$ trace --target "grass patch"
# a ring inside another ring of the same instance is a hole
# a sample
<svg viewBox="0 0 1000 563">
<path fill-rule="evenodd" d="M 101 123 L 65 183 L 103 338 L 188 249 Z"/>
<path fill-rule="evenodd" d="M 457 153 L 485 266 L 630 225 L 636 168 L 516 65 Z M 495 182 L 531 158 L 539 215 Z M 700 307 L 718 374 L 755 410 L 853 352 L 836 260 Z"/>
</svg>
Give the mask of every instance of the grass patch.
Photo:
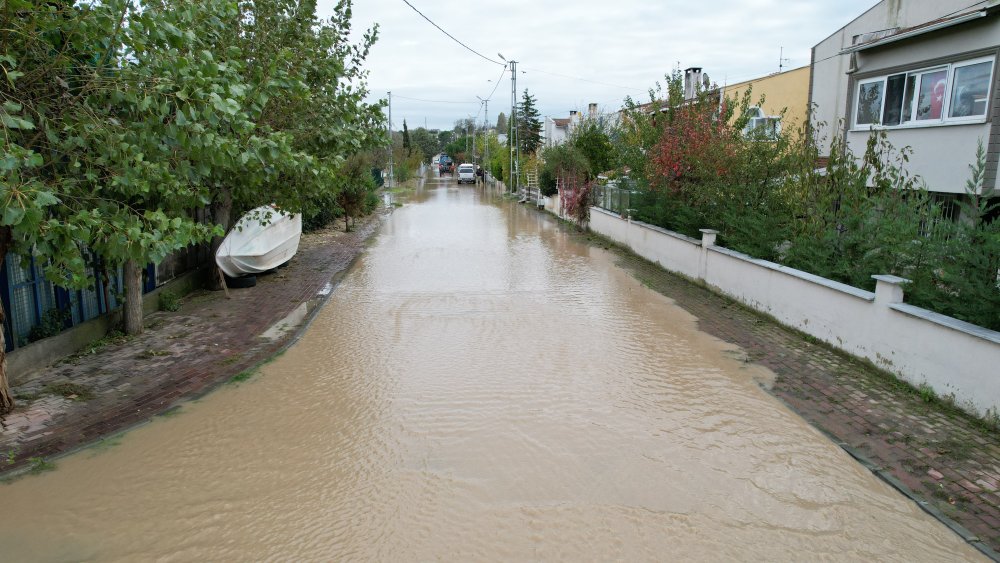
<svg viewBox="0 0 1000 563">
<path fill-rule="evenodd" d="M 122 439 L 123 433 L 109 437 L 103 438 L 88 448 L 94 453 L 91 455 L 96 455 L 119 445 L 122 443 Z"/>
<path fill-rule="evenodd" d="M 965 441 L 949 438 L 938 442 L 933 445 L 934 449 L 939 455 L 946 456 L 959 461 L 966 460 L 972 456 L 972 452 L 973 446 L 969 443 Z"/>
<path fill-rule="evenodd" d="M 38 392 L 19 392 L 14 395 L 14 398 L 16 401 L 28 403 L 32 402 L 38 399 L 42 394 Z"/>
<path fill-rule="evenodd" d="M 169 408 L 163 412 L 157 415 L 164 418 L 168 418 L 176 416 L 181 413 L 182 409 L 181 405 L 176 405 Z"/>
<path fill-rule="evenodd" d="M 37 475 L 45 472 L 54 470 L 56 467 L 55 463 L 46 460 L 40 457 L 33 457 L 28 459 L 29 466 L 28 472 L 33 475 Z"/>
<path fill-rule="evenodd" d="M 78 359 L 84 356 L 91 355 L 99 352 L 108 346 L 125 344 L 133 338 L 117 330 L 112 330 L 102 338 L 93 342 L 79 352 L 68 357 L 67 360 L 73 360 Z"/>
<path fill-rule="evenodd" d="M 241 354 L 233 354 L 220 361 L 220 365 L 231 365 L 239 362 L 242 357 Z"/>
<path fill-rule="evenodd" d="M 62 382 L 60 383 L 53 383 L 46 386 L 42 391 L 47 394 L 61 396 L 68 399 L 76 401 L 87 401 L 96 397 L 93 391 L 87 386 L 70 382 Z"/>
<path fill-rule="evenodd" d="M 137 355 L 138 358 L 145 359 L 151 359 L 157 357 L 170 356 L 171 352 L 164 350 L 147 349 L 141 353 Z"/>
<path fill-rule="evenodd" d="M 254 370 L 245 370 L 232 377 L 229 381 L 229 383 L 239 383 L 247 381 L 252 378 L 254 374 Z"/>
<path fill-rule="evenodd" d="M 932 403 L 938 398 L 934 390 L 930 385 L 926 383 L 922 383 L 916 388 L 917 394 L 923 402 L 928 403 Z"/>
<path fill-rule="evenodd" d="M 16 461 L 17 456 L 19 453 L 19 448 L 15 447 L 7 451 L 4 457 L 4 461 L 7 466 L 13 465 Z"/>
</svg>

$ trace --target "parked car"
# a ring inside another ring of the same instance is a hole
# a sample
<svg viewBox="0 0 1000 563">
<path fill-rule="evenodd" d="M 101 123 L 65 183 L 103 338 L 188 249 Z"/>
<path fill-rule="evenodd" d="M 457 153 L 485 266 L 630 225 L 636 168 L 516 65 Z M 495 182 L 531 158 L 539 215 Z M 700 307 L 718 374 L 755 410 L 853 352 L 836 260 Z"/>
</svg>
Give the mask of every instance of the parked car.
<svg viewBox="0 0 1000 563">
<path fill-rule="evenodd" d="M 445 155 L 441 155 L 439 162 L 439 174 L 443 175 L 444 173 L 453 174 L 454 170 L 454 163 L 450 156 Z"/>
<path fill-rule="evenodd" d="M 458 177 L 457 181 L 459 184 L 466 183 L 476 183 L 475 168 L 474 164 L 464 163 L 458 166 Z"/>
</svg>

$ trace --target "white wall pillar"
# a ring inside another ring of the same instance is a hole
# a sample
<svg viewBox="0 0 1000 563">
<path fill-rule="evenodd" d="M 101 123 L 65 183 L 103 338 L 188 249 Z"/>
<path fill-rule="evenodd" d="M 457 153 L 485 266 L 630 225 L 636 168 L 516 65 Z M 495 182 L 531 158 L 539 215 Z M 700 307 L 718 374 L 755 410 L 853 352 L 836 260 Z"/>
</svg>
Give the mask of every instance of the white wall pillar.
<svg viewBox="0 0 1000 563">
<path fill-rule="evenodd" d="M 885 307 L 892 304 L 898 303 L 902 303 L 904 299 L 904 291 L 903 286 L 912 280 L 892 275 L 872 275 L 871 277 L 876 280 L 876 286 L 874 302 Z"/>
<path fill-rule="evenodd" d="M 701 245 L 701 249 L 699 261 L 698 280 L 705 280 L 707 276 L 708 248 L 714 246 L 719 232 L 718 230 L 710 229 L 698 229 L 702 234 Z"/>
</svg>

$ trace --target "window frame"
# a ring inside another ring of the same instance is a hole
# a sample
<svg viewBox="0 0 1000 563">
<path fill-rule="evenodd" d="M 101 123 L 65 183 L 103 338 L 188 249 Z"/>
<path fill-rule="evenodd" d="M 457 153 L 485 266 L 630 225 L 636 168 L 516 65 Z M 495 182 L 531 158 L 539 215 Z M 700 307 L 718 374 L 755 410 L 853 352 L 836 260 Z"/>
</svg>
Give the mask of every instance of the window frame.
<svg viewBox="0 0 1000 563">
<path fill-rule="evenodd" d="M 885 74 L 869 76 L 855 80 L 852 97 L 851 131 L 866 131 L 872 128 L 887 129 L 901 129 L 984 123 L 989 121 L 996 74 L 996 55 L 988 55 L 946 63 L 924 66 Z M 950 117 L 956 69 L 989 62 L 990 66 L 985 112 L 981 115 Z M 945 78 L 946 82 L 940 117 L 932 119 L 920 119 L 916 117 L 921 85 L 926 74 L 942 70 L 946 72 Z M 901 123 L 892 125 L 883 125 L 886 111 L 885 105 L 889 78 L 903 75 L 903 104 L 900 108 Z M 878 123 L 858 123 L 858 118 L 861 108 L 860 99 L 862 87 L 874 83 L 881 84 L 881 97 L 879 107 Z M 906 84 L 912 76 L 915 80 L 909 112 L 905 109 Z M 911 119 L 902 122 L 902 117 L 908 113 Z"/>
</svg>

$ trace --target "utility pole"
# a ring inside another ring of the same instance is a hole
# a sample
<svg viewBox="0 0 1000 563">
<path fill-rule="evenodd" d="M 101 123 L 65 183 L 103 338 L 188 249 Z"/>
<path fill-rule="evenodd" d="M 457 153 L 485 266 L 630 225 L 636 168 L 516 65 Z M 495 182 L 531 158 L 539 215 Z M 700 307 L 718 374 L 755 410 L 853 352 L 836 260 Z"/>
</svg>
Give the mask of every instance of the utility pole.
<svg viewBox="0 0 1000 563">
<path fill-rule="evenodd" d="M 388 182 L 386 183 L 386 187 L 392 189 L 393 171 L 393 144 L 392 123 L 391 100 L 391 91 L 388 91 L 388 118 L 389 148 L 389 156 L 388 160 L 389 168 L 389 173 Z"/>
<path fill-rule="evenodd" d="M 790 59 L 786 58 L 783 57 L 783 47 L 784 46 L 780 47 L 779 56 L 779 74 L 783 71 L 783 67 L 785 63 L 790 62 Z"/>
<path fill-rule="evenodd" d="M 510 160 L 510 171 L 512 183 L 511 187 L 516 192 L 520 192 L 519 181 L 519 146 L 518 137 L 517 104 L 516 67 L 517 61 L 510 60 L 511 72 L 511 105 L 510 134 L 508 137 L 508 142 L 511 153 Z"/>
<path fill-rule="evenodd" d="M 484 116 L 484 157 L 482 166 L 484 171 L 484 188 L 485 186 L 485 175 L 488 170 L 486 167 L 489 161 L 489 129 L 488 106 L 488 100 L 484 100 L 485 111 Z"/>
<path fill-rule="evenodd" d="M 489 140 L 488 135 L 489 129 L 488 106 L 488 99 L 484 99 L 478 96 L 477 97 L 484 106 L 484 139 L 483 143 L 484 157 L 481 165 L 484 171 L 488 171 L 487 165 L 489 161 Z M 484 179 L 485 181 L 485 174 Z"/>
</svg>

